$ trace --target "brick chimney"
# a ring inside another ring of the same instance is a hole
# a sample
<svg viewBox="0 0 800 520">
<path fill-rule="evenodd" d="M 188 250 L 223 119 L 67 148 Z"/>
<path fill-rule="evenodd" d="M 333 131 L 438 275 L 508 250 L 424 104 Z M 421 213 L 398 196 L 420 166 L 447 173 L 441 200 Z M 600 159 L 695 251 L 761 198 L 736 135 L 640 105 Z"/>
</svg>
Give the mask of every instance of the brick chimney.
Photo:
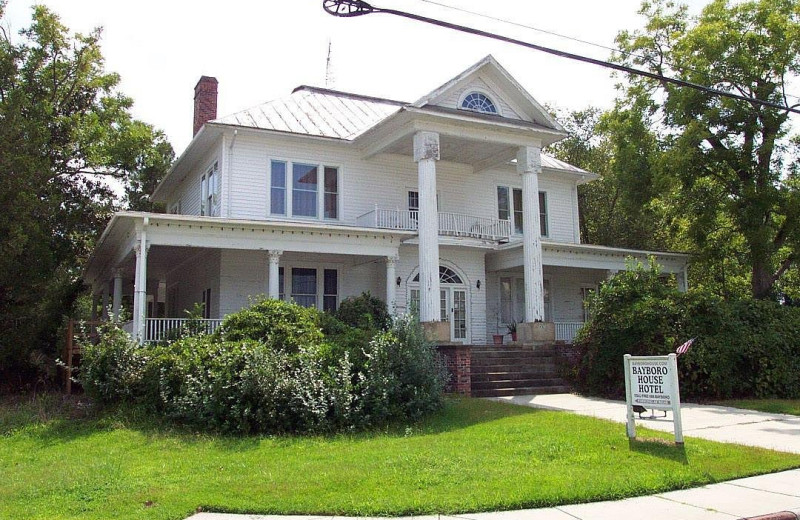
<svg viewBox="0 0 800 520">
<path fill-rule="evenodd" d="M 217 90 L 218 82 L 216 78 L 207 76 L 202 76 L 197 83 L 195 87 L 194 104 L 194 115 L 193 136 L 196 135 L 204 123 L 217 118 Z"/>
</svg>

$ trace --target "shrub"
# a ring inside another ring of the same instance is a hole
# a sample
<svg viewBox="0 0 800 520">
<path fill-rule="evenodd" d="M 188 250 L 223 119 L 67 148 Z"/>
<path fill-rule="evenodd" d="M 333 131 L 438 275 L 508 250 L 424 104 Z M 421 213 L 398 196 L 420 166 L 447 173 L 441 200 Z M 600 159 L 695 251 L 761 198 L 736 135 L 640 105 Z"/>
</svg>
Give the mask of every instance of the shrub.
<svg viewBox="0 0 800 520">
<path fill-rule="evenodd" d="M 765 301 L 739 301 L 727 302 L 701 291 L 679 292 L 675 286 L 664 281 L 655 265 L 634 266 L 602 285 L 592 304 L 592 319 L 580 332 L 575 342 L 580 354 L 574 384 L 584 393 L 618 398 L 624 396 L 623 355 L 664 355 L 674 352 L 677 345 L 692 337 L 698 338 L 689 352 L 679 358 L 681 396 L 694 398 L 773 397 L 800 397 L 800 310 Z"/>
<path fill-rule="evenodd" d="M 214 341 L 235 342 L 245 340 L 261 341 L 271 348 L 294 354 L 304 347 L 319 344 L 323 338 L 319 325 L 320 318 L 317 310 L 274 299 L 264 299 L 258 301 L 250 307 L 227 316 L 213 335 Z"/>
<path fill-rule="evenodd" d="M 95 343 L 84 336 L 79 339 L 82 355 L 79 377 L 86 393 L 98 401 L 105 404 L 121 401 L 135 401 L 148 391 L 143 387 L 144 375 L 147 370 L 150 351 L 140 348 L 128 333 L 117 327 L 115 323 L 109 323 L 98 328 L 99 342 Z"/>
<path fill-rule="evenodd" d="M 413 420 L 440 405 L 443 381 L 437 369 L 434 350 L 424 340 L 418 324 L 412 320 L 399 320 L 392 330 L 373 336 L 374 332 L 356 329 L 312 310 L 273 300 L 265 300 L 225 319 L 220 334 L 187 336 L 167 344 L 139 346 L 128 335 L 114 326 L 102 331 L 98 345 L 87 345 L 81 378 L 87 390 L 104 402 L 132 402 L 198 428 L 232 432 L 329 432 L 365 427 L 393 420 Z M 320 323 L 334 333 L 325 339 L 319 328 Z"/>
<path fill-rule="evenodd" d="M 420 324 L 412 315 L 407 315 L 396 318 L 390 330 L 379 334 L 372 340 L 366 353 L 367 360 L 363 375 L 362 388 L 365 413 L 378 421 L 394 418 L 405 418 L 416 419 L 440 406 L 442 394 L 447 378 L 445 369 L 438 361 L 435 349 L 425 338 Z"/>
<path fill-rule="evenodd" d="M 342 322 L 350 326 L 366 330 L 373 329 L 385 330 L 390 326 L 392 322 L 385 303 L 378 298 L 374 297 L 368 292 L 365 292 L 356 297 L 350 297 L 341 302 L 339 308 L 336 312 L 336 318 Z"/>
</svg>

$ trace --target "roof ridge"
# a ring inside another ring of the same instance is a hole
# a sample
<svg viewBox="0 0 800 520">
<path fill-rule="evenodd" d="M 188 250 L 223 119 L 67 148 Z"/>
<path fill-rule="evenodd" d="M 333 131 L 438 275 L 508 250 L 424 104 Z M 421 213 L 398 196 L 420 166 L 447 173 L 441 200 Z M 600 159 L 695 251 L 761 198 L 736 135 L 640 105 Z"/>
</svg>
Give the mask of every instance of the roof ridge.
<svg viewBox="0 0 800 520">
<path fill-rule="evenodd" d="M 411 103 L 390 99 L 354 93 L 319 87 L 308 85 L 301 85 L 292 90 L 292 94 L 299 91 L 308 91 L 334 95 L 356 99 L 394 104 L 401 106 L 408 105 Z"/>
</svg>

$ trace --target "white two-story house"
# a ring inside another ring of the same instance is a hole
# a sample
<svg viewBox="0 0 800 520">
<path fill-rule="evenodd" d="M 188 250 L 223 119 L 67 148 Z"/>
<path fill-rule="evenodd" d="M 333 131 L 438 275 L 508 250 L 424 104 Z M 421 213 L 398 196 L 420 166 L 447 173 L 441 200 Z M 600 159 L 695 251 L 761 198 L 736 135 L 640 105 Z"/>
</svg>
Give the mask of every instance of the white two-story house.
<svg viewBox="0 0 800 520">
<path fill-rule="evenodd" d="M 485 344 L 512 322 L 519 322 L 524 337 L 541 322 L 555 324 L 555 339 L 569 341 L 585 319 L 584 299 L 603 279 L 626 266 L 626 258 L 654 255 L 666 273 L 674 273 L 685 288 L 687 255 L 674 253 L 635 251 L 580 244 L 577 186 L 597 176 L 544 154 L 543 149 L 566 136 L 563 127 L 490 55 L 445 84 L 412 103 L 302 86 L 287 96 L 219 119 L 216 115 L 217 80 L 203 76 L 195 88 L 195 137 L 153 194 L 153 201 L 165 203 L 167 214 L 118 212 L 104 231 L 84 274 L 98 300 L 116 313 L 123 307 L 132 315 L 131 332 L 144 342 L 177 325 L 195 303 L 202 303 L 209 328 L 261 295 L 333 311 L 343 299 L 366 291 L 385 300 L 393 313 L 416 311 L 431 336 L 443 342 Z"/>
</svg>

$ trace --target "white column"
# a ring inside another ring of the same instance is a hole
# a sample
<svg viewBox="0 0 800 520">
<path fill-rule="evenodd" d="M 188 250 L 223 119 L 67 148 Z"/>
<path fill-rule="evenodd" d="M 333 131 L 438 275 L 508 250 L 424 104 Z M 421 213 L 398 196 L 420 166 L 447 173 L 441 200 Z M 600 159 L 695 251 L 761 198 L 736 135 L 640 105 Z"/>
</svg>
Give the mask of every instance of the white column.
<svg viewBox="0 0 800 520">
<path fill-rule="evenodd" d="M 517 171 L 522 177 L 523 215 L 523 246 L 524 268 L 525 304 L 525 322 L 544 321 L 544 306 L 543 283 L 542 258 L 538 179 L 541 168 L 541 151 L 539 147 L 529 146 L 519 148 L 517 155 Z"/>
<path fill-rule="evenodd" d="M 140 240 L 135 246 L 136 255 L 134 296 L 133 309 L 133 325 L 134 337 L 139 343 L 143 343 L 146 338 L 147 282 L 147 257 L 149 246 L 146 239 L 146 228 L 143 227 L 141 233 Z"/>
<path fill-rule="evenodd" d="M 122 296 L 123 286 L 122 271 L 118 268 L 114 273 L 113 291 L 112 308 L 112 313 L 115 320 L 118 320 L 122 304 Z"/>
<path fill-rule="evenodd" d="M 432 132 L 419 131 L 413 137 L 414 153 L 414 159 L 418 164 L 419 215 L 418 223 L 419 253 L 420 307 L 420 322 L 440 322 L 439 246 L 438 241 L 438 211 L 436 203 L 436 162 L 439 158 L 439 134 Z"/>
<path fill-rule="evenodd" d="M 279 266 L 280 258 L 283 252 L 280 250 L 269 250 L 268 290 L 268 296 L 272 299 L 279 299 Z"/>
<path fill-rule="evenodd" d="M 390 256 L 385 258 L 386 266 L 386 302 L 389 314 L 393 316 L 396 314 L 396 264 L 398 257 L 394 256 Z"/>
<path fill-rule="evenodd" d="M 609 280 L 611 279 L 618 274 L 619 270 L 615 269 L 610 269 L 606 271 L 606 279 Z"/>
<path fill-rule="evenodd" d="M 680 272 L 676 275 L 678 287 L 679 291 L 684 292 L 684 293 L 688 291 L 688 273 L 687 266 L 684 266 Z"/>
<path fill-rule="evenodd" d="M 92 294 L 92 302 L 90 314 L 90 321 L 97 321 L 97 309 L 100 300 L 100 296 L 94 291 Z"/>
<path fill-rule="evenodd" d="M 107 280 L 106 283 L 104 283 L 102 295 L 102 308 L 101 315 L 103 320 L 107 320 L 109 316 L 110 294 L 110 288 Z"/>
</svg>

